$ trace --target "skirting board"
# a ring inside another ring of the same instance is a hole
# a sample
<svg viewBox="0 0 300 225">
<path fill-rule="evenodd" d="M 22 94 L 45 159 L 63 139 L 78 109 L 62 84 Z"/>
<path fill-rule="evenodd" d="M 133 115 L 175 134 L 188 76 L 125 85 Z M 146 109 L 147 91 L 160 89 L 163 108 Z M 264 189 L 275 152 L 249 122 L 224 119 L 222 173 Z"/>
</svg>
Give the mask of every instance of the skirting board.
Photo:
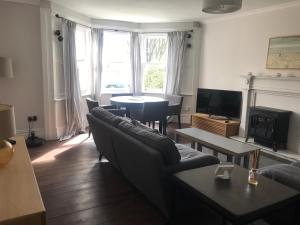
<svg viewBox="0 0 300 225">
<path fill-rule="evenodd" d="M 191 124 L 191 114 L 182 114 L 181 117 L 181 122 L 187 124 Z"/>
<path fill-rule="evenodd" d="M 58 139 L 62 136 L 64 135 L 66 127 L 64 126 L 60 127 L 56 127 L 56 139 Z"/>
<path fill-rule="evenodd" d="M 181 114 L 181 123 L 187 124 L 191 124 L 191 114 Z M 173 122 L 177 123 L 178 119 L 177 116 L 173 116 L 169 119 L 167 120 Z"/>
<path fill-rule="evenodd" d="M 44 138 L 45 136 L 44 128 L 34 128 L 33 131 L 35 132 L 36 136 L 41 137 L 39 138 Z M 26 138 L 29 136 L 28 129 L 17 129 L 16 133 L 18 137 L 19 136 L 24 136 Z"/>
</svg>

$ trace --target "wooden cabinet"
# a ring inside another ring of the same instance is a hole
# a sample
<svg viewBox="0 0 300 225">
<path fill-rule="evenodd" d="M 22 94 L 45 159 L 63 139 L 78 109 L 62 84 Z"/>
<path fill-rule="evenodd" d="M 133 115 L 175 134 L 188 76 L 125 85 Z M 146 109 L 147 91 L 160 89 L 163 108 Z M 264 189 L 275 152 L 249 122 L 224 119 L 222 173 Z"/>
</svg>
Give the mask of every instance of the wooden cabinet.
<svg viewBox="0 0 300 225">
<path fill-rule="evenodd" d="M 15 146 L 15 151 L 12 160 L 4 167 L 0 169 L 0 225 L 42 225 L 46 224 L 45 215 L 45 209 L 36 179 L 26 145 L 23 137 L 16 137 L 17 144 Z"/>
<path fill-rule="evenodd" d="M 240 122 L 239 121 L 227 120 L 218 120 L 210 118 L 208 114 L 195 113 L 197 114 L 193 114 L 191 118 L 192 126 L 193 127 L 201 129 L 217 134 L 228 137 L 238 135 L 239 131 Z"/>
</svg>

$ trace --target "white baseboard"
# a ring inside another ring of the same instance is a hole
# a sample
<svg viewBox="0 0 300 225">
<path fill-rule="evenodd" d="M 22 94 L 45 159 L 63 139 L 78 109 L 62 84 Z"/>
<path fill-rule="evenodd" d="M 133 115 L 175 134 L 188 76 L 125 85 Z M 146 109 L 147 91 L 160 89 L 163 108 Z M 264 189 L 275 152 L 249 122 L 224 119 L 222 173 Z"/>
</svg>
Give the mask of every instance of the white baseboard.
<svg viewBox="0 0 300 225">
<path fill-rule="evenodd" d="M 64 126 L 60 126 L 62 127 L 56 127 L 56 132 L 57 136 L 56 139 L 58 139 L 62 136 L 64 135 L 66 127 Z"/>
<path fill-rule="evenodd" d="M 191 122 L 191 114 L 182 114 L 181 117 L 181 122 L 186 124 L 190 124 Z"/>
<path fill-rule="evenodd" d="M 45 133 L 44 128 L 34 128 L 33 131 L 35 132 L 36 136 L 40 137 L 41 138 L 45 138 Z M 28 129 L 17 129 L 16 133 L 18 137 L 19 136 L 29 137 L 27 136 L 29 136 Z"/>
<path fill-rule="evenodd" d="M 192 123 L 191 122 L 191 118 L 190 120 L 191 117 L 191 114 L 181 114 L 181 123 L 188 124 Z M 177 123 L 177 116 L 173 116 L 170 120 L 169 118 L 168 121 L 175 122 Z"/>
</svg>

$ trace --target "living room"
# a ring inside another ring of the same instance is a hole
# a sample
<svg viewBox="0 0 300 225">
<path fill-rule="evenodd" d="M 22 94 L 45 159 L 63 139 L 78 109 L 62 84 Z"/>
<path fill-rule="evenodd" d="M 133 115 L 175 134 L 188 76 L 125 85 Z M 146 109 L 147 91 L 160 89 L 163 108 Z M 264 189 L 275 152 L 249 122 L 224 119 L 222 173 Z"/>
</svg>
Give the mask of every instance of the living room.
<svg viewBox="0 0 300 225">
<path fill-rule="evenodd" d="M 88 133 L 84 133 L 67 140 L 70 135 L 66 135 L 68 117 L 66 113 L 63 43 L 68 37 L 63 35 L 63 21 L 72 21 L 80 27 L 77 38 L 88 33 L 91 28 L 103 30 L 103 71 L 101 91 L 96 94 L 90 84 L 94 81 L 92 76 L 80 78 L 82 99 L 82 123 L 84 128 L 89 126 L 86 116 L 88 109 L 85 101 L 86 97 L 97 97 L 101 105 L 110 105 L 112 94 L 120 92 L 132 92 L 131 72 L 125 72 L 131 65 L 131 47 L 125 44 L 131 41 L 130 35 L 137 33 L 141 39 L 141 50 L 148 39 L 154 39 L 166 44 L 168 33 L 185 32 L 185 49 L 178 95 L 183 96 L 183 103 L 180 117 L 184 129 L 191 126 L 191 116 L 197 112 L 198 89 L 226 90 L 242 93 L 239 131 L 230 140 L 245 144 L 250 122 L 250 108 L 260 106 L 274 108 L 291 112 L 286 147 L 280 147 L 274 151 L 273 146 L 269 147 L 254 142 L 252 137 L 249 141 L 250 146 L 261 149 L 261 158 L 260 167 L 294 163 L 300 159 L 300 109 L 299 105 L 300 73 L 299 65 L 275 67 L 267 63 L 272 38 L 283 37 L 299 37 L 300 1 L 291 0 L 243 1 L 242 8 L 233 13 L 213 14 L 202 12 L 202 1 L 189 1 L 163 2 L 159 1 L 138 3 L 130 0 L 124 2 L 89 1 L 84 3 L 77 1 L 2 0 L 0 4 L 0 26 L 2 30 L 0 38 L 0 57 L 6 57 L 12 61 L 13 78 L 0 77 L 0 104 L 8 104 L 13 106 L 17 136 L 31 137 L 32 130 L 38 143 L 43 143 L 42 147 L 28 148 L 34 170 L 46 209 L 47 224 L 164 224 L 166 219 L 156 206 L 130 184 L 135 182 L 124 178 L 107 163 L 101 163 L 98 158 L 97 148 L 92 137 L 88 138 Z M 160 81 L 158 89 L 146 86 L 145 79 L 142 88 L 143 95 L 163 98 L 165 93 L 166 80 Z M 167 135 L 173 139 L 178 125 L 176 116 L 167 126 Z M 122 65 L 109 72 L 107 68 L 113 65 L 109 60 L 116 51 Z M 78 68 L 79 74 L 92 73 L 91 68 L 84 67 L 91 62 L 81 57 L 77 62 L 81 61 L 83 66 Z M 221 219 L 210 220 L 215 213 L 204 215 L 204 224 L 221 224 Z M 112 186 L 112 192 L 99 181 L 91 181 L 97 174 Z M 166 49 L 157 63 L 168 69 Z M 177 224 L 186 224 L 183 216 L 178 218 Z M 203 140 L 204 152 L 211 154 L 207 147 Z M 180 138 L 179 132 L 179 140 L 183 140 L 183 144 L 188 145 L 190 141 Z M 83 187 L 83 180 L 88 178 L 87 187 Z M 114 211 L 114 207 L 119 201 L 121 206 Z M 132 212 L 140 208 L 140 216 Z M 126 74 L 123 78 L 117 77 L 119 73 Z M 127 190 L 122 199 L 122 189 Z M 220 155 L 219 160 L 224 161 L 224 157 Z M 85 37 L 85 47 L 89 38 Z M 299 58 L 295 57 L 295 63 L 299 62 Z M 55 201 L 59 202 L 60 207 L 55 205 Z M 68 188 L 72 189 L 70 193 L 66 193 Z M 146 64 L 142 62 L 142 71 Z M 9 207 L 4 205 L 1 211 Z M 86 56 L 88 51 L 83 47 Z M 70 202 L 69 209 L 66 202 Z M 110 200 L 106 195 L 112 196 Z M 257 224 L 266 222 L 258 221 Z M 143 59 L 143 49 L 141 53 Z"/>
</svg>

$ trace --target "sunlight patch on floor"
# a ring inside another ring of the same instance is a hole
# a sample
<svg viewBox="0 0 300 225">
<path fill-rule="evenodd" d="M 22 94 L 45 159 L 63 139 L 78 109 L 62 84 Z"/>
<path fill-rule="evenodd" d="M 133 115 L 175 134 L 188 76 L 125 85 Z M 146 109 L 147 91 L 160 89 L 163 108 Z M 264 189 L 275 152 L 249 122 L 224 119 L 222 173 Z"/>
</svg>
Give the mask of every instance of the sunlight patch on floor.
<svg viewBox="0 0 300 225">
<path fill-rule="evenodd" d="M 67 141 L 62 143 L 62 144 L 57 147 L 54 148 L 45 154 L 32 161 L 33 165 L 35 163 L 42 163 L 54 161 L 58 155 L 67 151 L 74 147 L 76 145 L 78 145 L 84 142 L 91 142 L 94 140 L 92 139 L 87 137 L 87 135 L 78 135 Z"/>
</svg>

